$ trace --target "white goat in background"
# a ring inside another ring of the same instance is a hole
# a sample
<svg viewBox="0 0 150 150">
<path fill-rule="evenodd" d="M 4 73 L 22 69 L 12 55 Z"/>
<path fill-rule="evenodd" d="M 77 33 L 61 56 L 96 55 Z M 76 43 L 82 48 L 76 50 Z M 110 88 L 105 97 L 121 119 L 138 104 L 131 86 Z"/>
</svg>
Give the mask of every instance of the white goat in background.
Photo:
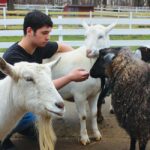
<svg viewBox="0 0 150 150">
<path fill-rule="evenodd" d="M 85 22 L 83 25 L 86 30 L 86 37 L 85 44 L 81 47 L 73 51 L 72 51 L 65 53 L 59 53 L 55 55 L 51 59 L 62 56 L 61 57 L 61 61 L 57 64 L 52 73 L 54 79 L 58 78 L 66 74 L 71 70 L 75 68 L 81 68 L 86 69 L 88 72 L 96 60 L 96 58 L 87 58 L 86 53 L 87 55 L 87 50 L 90 57 L 91 56 L 98 55 L 100 49 L 105 48 L 110 46 L 109 41 L 109 37 L 108 33 L 115 25 L 116 24 L 112 24 L 106 27 L 105 27 L 101 25 L 94 25 L 88 26 Z M 100 89 L 100 80 L 89 77 L 89 79 L 85 81 L 76 83 L 77 82 L 72 82 L 67 85 L 60 90 L 59 91 L 63 99 L 70 101 L 71 100 L 75 102 L 79 116 L 81 129 L 80 130 L 81 142 L 84 146 L 85 145 L 90 142 L 87 132 L 86 125 L 87 114 L 86 113 L 86 105 L 87 101 L 88 101 L 92 119 L 92 127 L 94 135 L 97 141 L 101 139 L 101 135 L 98 129 L 97 122 L 97 97 L 99 93 Z M 50 60 L 45 60 L 46 63 Z M 96 51 L 98 53 L 95 53 L 95 49 Z"/>
<path fill-rule="evenodd" d="M 64 111 L 64 105 L 62 97 L 60 96 L 58 92 L 55 88 L 51 78 L 51 67 L 57 63 L 57 61 L 52 62 L 47 64 L 40 64 L 23 62 L 17 63 L 13 66 L 7 63 L 1 58 L 0 59 L 0 69 L 4 74 L 8 75 L 5 79 L 1 80 L 0 81 L 0 140 L 4 140 L 3 139 L 11 130 L 15 125 L 18 120 L 27 112 L 32 112 L 37 114 L 43 118 L 49 118 L 49 121 L 52 115 L 61 116 L 63 115 Z M 54 148 L 53 141 L 49 141 L 53 145 L 48 147 L 53 150 Z M 43 150 L 43 144 L 48 145 L 45 144 L 51 145 L 48 143 L 41 143 L 42 149 Z M 50 124 L 47 124 L 47 129 L 51 128 L 50 127 Z M 39 140 L 42 142 L 47 142 L 42 139 L 41 139 Z M 52 134 L 47 132 L 46 130 L 47 135 Z M 46 122 L 41 122 L 40 125 L 43 123 L 43 124 Z M 42 138 L 41 135 L 39 136 Z"/>
</svg>

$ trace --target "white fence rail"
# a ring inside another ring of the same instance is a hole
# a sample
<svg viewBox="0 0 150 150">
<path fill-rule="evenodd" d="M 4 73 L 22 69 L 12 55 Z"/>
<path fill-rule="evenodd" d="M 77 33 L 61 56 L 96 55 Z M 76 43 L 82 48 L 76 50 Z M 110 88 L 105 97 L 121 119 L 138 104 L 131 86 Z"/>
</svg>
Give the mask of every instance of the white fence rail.
<svg viewBox="0 0 150 150">
<path fill-rule="evenodd" d="M 117 21 L 118 24 L 127 25 L 150 25 L 150 19 L 142 19 L 126 18 L 117 18 L 119 19 L 113 18 L 63 18 L 59 17 L 61 18 L 56 18 L 52 19 L 54 23 L 54 24 L 61 25 L 79 25 L 84 21 L 90 24 L 92 23 L 93 24 L 105 24 L 103 25 L 109 24 L 113 22 Z M 22 25 L 23 23 L 23 19 L 0 19 L 0 25 L 8 26 L 9 25 Z"/>
<path fill-rule="evenodd" d="M 87 22 L 89 24 L 100 24 L 107 25 L 117 21 L 118 27 L 114 29 L 110 32 L 110 35 L 119 35 L 123 36 L 134 35 L 140 35 L 138 36 L 145 35 L 150 35 L 150 19 L 144 19 L 124 18 L 120 18 L 117 20 L 116 20 L 113 18 L 63 18 L 61 17 L 53 19 L 54 24 L 59 26 L 58 27 L 57 29 L 53 29 L 51 35 L 55 35 L 59 36 L 58 41 L 67 43 L 71 45 L 72 46 L 81 46 L 83 43 L 83 41 L 78 41 L 78 37 L 76 41 L 64 41 L 64 36 L 69 35 L 75 36 L 78 35 L 84 35 L 84 29 L 80 26 L 83 21 Z M 146 40 L 122 40 L 120 36 L 120 40 L 111 40 L 111 45 L 114 46 L 135 46 L 146 45 L 150 45 L 150 39 Z M 4 26 L 6 27 L 10 25 L 22 25 L 23 23 L 23 19 L 0 19 L 0 26 Z M 21 36 L 23 35 L 23 31 L 21 30 L 0 30 L 0 35 L 1 37 L 8 36 Z M 9 41 L 11 42 L 0 42 L 0 48 L 8 48 L 13 42 Z M 147 26 L 147 28 L 133 28 L 134 25 L 144 27 L 142 26 Z M 119 25 L 127 25 L 123 29 L 119 28 L 118 29 Z M 67 29 L 63 27 L 66 25 L 68 26 Z M 71 28 L 68 27 L 72 26 L 71 27 Z"/>
<path fill-rule="evenodd" d="M 23 10 L 36 10 L 34 9 L 43 10 L 47 11 L 45 10 L 52 11 L 63 11 L 64 6 L 58 6 L 48 5 L 44 4 L 46 5 L 42 4 L 38 5 L 32 4 L 14 4 L 14 8 L 16 9 Z"/>
</svg>

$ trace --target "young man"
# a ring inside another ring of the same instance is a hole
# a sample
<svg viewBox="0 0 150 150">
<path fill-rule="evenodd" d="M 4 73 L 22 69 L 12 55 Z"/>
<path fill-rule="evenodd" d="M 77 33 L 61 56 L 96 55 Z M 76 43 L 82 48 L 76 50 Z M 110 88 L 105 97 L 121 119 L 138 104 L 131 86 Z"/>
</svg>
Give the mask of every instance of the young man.
<svg viewBox="0 0 150 150">
<path fill-rule="evenodd" d="M 17 62 L 24 61 L 42 63 L 42 59 L 51 57 L 52 56 L 57 52 L 66 52 L 72 50 L 73 50 L 73 48 L 69 46 L 64 44 L 60 44 L 56 42 L 50 42 L 49 39 L 49 34 L 51 31 L 53 26 L 53 22 L 52 22 L 50 17 L 39 11 L 35 10 L 35 11 L 30 12 L 25 16 L 24 21 L 23 27 L 24 35 L 20 42 L 17 42 L 14 44 L 4 53 L 3 58 L 12 65 Z M 34 123 L 36 119 L 36 116 L 32 113 L 30 112 L 26 114 L 12 131 L 5 139 L 2 144 L 3 149 L 8 149 L 14 145 L 10 142 L 10 138 L 12 134 L 18 132 L 29 137 L 33 137 L 34 139 L 35 134 L 34 127 Z M 73 70 L 68 74 L 58 79 L 54 80 L 54 84 L 56 87 L 58 89 L 73 81 L 77 82 L 86 80 L 88 78 L 89 74 L 88 72 L 81 68 L 82 69 L 75 69 Z M 1 79 L 5 77 L 5 75 L 1 73 L 0 72 L 0 77 Z"/>
</svg>

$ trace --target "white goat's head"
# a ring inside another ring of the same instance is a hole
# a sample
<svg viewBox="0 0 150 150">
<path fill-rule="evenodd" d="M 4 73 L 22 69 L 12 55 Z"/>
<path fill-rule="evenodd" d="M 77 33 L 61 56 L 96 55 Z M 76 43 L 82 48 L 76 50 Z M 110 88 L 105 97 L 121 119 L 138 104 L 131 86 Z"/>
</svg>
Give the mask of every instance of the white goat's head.
<svg viewBox="0 0 150 150">
<path fill-rule="evenodd" d="M 12 99 L 12 103 L 16 109 L 20 109 L 20 110 L 33 112 L 37 114 L 47 116 L 51 116 L 55 115 L 62 116 L 64 112 L 64 105 L 62 97 L 59 94 L 53 84 L 51 76 L 51 67 L 53 67 L 58 61 L 58 60 L 45 64 L 30 63 L 26 62 L 21 62 L 17 63 L 13 66 L 7 63 L 1 58 L 0 59 L 0 69 L 3 73 L 8 75 L 6 80 L 9 80 L 11 85 L 11 93 L 10 98 Z"/>
<path fill-rule="evenodd" d="M 109 34 L 108 34 L 113 28 L 116 24 L 117 23 L 110 24 L 110 25 L 106 27 L 101 25 L 94 25 L 88 26 L 85 22 L 82 24 L 83 26 L 86 30 L 85 34 L 86 38 L 85 40 L 85 44 L 87 51 L 87 56 L 90 57 L 98 56 L 100 48 L 101 49 L 110 47 L 110 45 Z"/>
</svg>

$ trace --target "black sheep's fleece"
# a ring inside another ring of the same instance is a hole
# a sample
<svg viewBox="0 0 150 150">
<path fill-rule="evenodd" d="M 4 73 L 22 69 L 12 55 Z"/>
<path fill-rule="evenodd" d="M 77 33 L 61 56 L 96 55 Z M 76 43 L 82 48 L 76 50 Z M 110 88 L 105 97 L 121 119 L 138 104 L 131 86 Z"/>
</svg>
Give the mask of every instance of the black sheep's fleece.
<svg viewBox="0 0 150 150">
<path fill-rule="evenodd" d="M 118 55 L 113 61 L 111 65 L 111 80 L 113 85 L 112 92 L 112 102 L 117 119 L 121 127 L 122 127 L 128 132 L 131 137 L 135 137 L 140 139 L 143 141 L 147 140 L 150 136 L 150 64 L 144 62 L 144 61 L 134 58 L 130 51 L 128 50 L 122 50 Z"/>
</svg>

